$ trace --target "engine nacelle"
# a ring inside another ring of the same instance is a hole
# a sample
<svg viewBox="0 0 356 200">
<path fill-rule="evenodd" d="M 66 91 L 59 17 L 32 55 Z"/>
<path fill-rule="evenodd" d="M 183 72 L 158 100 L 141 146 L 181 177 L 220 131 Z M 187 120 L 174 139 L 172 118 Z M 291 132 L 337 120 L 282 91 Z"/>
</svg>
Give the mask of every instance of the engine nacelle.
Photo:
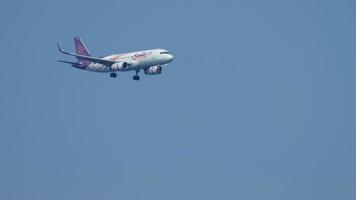
<svg viewBox="0 0 356 200">
<path fill-rule="evenodd" d="M 151 66 L 153 67 L 146 68 L 144 71 L 145 74 L 150 75 L 154 75 L 161 74 L 162 70 L 162 67 L 160 66 Z"/>
<path fill-rule="evenodd" d="M 111 65 L 111 69 L 114 71 L 121 71 L 125 70 L 128 66 L 128 63 L 124 62 L 117 62 Z"/>
</svg>

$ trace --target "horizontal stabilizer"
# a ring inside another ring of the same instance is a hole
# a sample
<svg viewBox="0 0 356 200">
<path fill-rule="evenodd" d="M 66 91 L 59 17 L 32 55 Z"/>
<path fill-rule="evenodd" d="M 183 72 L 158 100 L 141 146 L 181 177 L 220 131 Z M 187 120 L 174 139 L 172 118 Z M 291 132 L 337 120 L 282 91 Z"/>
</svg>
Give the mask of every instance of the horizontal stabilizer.
<svg viewBox="0 0 356 200">
<path fill-rule="evenodd" d="M 73 67 L 81 69 L 86 69 L 87 67 L 88 66 L 79 63 L 67 61 L 59 60 L 57 61 L 60 62 L 64 63 L 69 64 Z"/>
<path fill-rule="evenodd" d="M 78 63 L 68 61 L 58 60 L 58 62 L 67 63 L 68 64 L 77 65 Z"/>
</svg>

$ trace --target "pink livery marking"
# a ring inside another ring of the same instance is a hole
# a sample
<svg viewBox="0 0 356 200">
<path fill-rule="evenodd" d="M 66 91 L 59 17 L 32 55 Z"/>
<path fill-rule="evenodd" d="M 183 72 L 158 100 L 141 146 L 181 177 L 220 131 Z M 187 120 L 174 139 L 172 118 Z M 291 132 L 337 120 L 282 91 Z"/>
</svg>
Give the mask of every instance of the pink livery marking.
<svg viewBox="0 0 356 200">
<path fill-rule="evenodd" d="M 151 55 L 151 52 L 143 52 L 141 53 L 137 53 L 133 56 L 133 60 L 137 60 L 146 58 L 147 56 Z"/>
<path fill-rule="evenodd" d="M 117 56 L 113 56 L 111 59 L 112 61 L 116 61 L 122 56 L 118 55 L 115 55 Z"/>
</svg>

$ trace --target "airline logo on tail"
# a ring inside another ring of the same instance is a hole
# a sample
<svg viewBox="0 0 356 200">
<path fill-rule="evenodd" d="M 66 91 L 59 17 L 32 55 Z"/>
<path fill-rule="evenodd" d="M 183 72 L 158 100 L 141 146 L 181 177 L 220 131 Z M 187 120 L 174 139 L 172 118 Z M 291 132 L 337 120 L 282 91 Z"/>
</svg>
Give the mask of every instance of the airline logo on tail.
<svg viewBox="0 0 356 200">
<path fill-rule="evenodd" d="M 79 37 L 74 37 L 74 41 L 76 52 L 78 55 L 91 56 L 91 55 L 83 42 Z M 78 63 L 84 66 L 90 65 L 91 63 L 92 62 L 81 59 L 78 58 Z"/>
</svg>

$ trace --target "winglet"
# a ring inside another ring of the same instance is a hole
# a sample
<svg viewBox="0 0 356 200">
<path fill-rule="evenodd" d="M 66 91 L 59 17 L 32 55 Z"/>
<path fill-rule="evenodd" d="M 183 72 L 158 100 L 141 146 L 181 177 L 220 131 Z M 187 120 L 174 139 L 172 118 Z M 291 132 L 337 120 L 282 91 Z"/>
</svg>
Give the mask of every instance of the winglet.
<svg viewBox="0 0 356 200">
<path fill-rule="evenodd" d="M 64 53 L 63 49 L 61 48 L 58 42 L 57 41 L 57 46 L 59 51 L 62 53 Z"/>
</svg>

